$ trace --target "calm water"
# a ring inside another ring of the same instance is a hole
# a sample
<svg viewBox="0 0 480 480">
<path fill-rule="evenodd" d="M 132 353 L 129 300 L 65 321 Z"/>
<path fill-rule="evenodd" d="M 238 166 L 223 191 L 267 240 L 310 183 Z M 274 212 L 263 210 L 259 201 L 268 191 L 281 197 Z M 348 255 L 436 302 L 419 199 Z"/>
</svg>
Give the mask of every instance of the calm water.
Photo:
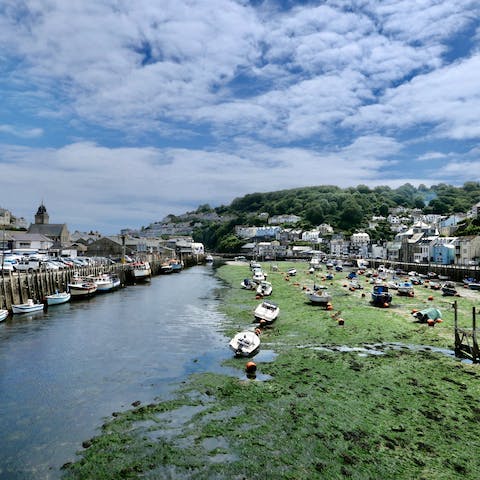
<svg viewBox="0 0 480 480">
<path fill-rule="evenodd" d="M 52 479 L 61 477 L 60 467 L 66 462 L 74 460 L 82 442 L 98 433 L 102 420 L 113 412 L 129 409 L 134 401 L 148 402 L 165 397 L 191 372 L 220 370 L 221 360 L 230 356 L 226 339 L 220 331 L 222 316 L 218 311 L 218 300 L 215 289 L 221 287 L 210 266 L 198 266 L 173 275 L 154 277 L 150 284 L 131 286 L 116 292 L 49 308 L 48 313 L 16 316 L 0 324 L 0 479 Z"/>
</svg>

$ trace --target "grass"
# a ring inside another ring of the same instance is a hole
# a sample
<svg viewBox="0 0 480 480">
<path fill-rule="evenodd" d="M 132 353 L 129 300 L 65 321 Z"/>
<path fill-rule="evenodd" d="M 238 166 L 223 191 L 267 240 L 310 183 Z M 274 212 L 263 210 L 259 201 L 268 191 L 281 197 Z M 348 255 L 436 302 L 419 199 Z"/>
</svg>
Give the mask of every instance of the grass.
<svg viewBox="0 0 480 480">
<path fill-rule="evenodd" d="M 273 361 L 258 363 L 258 377 L 268 375 L 269 381 L 248 380 L 244 375 L 245 359 L 232 358 L 227 363 L 238 368 L 238 377 L 209 374 L 193 375 L 172 400 L 144 406 L 117 415 L 105 423 L 100 434 L 87 443 L 79 461 L 65 467 L 64 477 L 77 479 L 158 478 L 233 479 L 338 479 L 477 479 L 480 468 L 479 406 L 480 376 L 477 366 L 463 363 L 450 356 L 416 348 L 401 348 L 409 344 L 453 349 L 453 300 L 422 286 L 416 287 L 415 298 L 394 296 L 391 308 L 375 308 L 368 303 L 371 287 L 362 277 L 363 290 L 349 292 L 344 273 L 337 273 L 332 281 L 324 280 L 321 272 L 314 280 L 304 264 L 278 263 L 280 272 L 268 272 L 275 289 L 271 299 L 280 305 L 281 313 L 277 321 L 262 333 L 262 349 L 274 350 L 277 355 Z M 248 265 L 220 267 L 218 274 L 230 286 L 223 291 L 223 307 L 228 319 L 224 326 L 226 336 L 232 336 L 239 328 L 252 327 L 253 309 L 259 303 L 253 293 L 240 288 L 240 281 L 249 274 Z M 325 283 L 333 297 L 333 309 L 329 311 L 306 303 L 305 288 L 314 284 Z M 414 322 L 411 310 L 435 306 L 441 310 L 443 322 L 432 327 Z M 457 297 L 459 322 L 463 327 L 471 327 L 471 312 L 477 298 Z M 338 351 L 343 346 L 362 348 L 375 343 L 399 343 L 398 348 L 381 347 L 379 355 L 360 354 L 356 351 Z M 291 265 L 297 268 L 298 276 L 289 278 L 284 274 Z M 344 318 L 344 326 L 338 326 L 338 318 Z"/>
</svg>

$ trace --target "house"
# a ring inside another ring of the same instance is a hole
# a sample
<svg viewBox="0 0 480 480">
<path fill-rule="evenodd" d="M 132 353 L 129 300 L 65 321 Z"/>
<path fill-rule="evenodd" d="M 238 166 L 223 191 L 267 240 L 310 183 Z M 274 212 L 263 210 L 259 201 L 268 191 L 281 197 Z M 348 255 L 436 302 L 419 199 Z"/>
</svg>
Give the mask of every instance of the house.
<svg viewBox="0 0 480 480">
<path fill-rule="evenodd" d="M 357 257 L 365 258 L 368 256 L 368 252 L 370 243 L 370 236 L 365 232 L 358 232 L 351 235 L 350 241 L 350 254 Z"/>
<path fill-rule="evenodd" d="M 86 247 L 88 256 L 120 257 L 124 254 L 123 245 L 121 239 L 114 237 L 103 237 L 93 242 Z M 129 255 L 132 254 L 134 250 L 131 247 L 125 246 L 125 253 Z"/>
<path fill-rule="evenodd" d="M 480 236 L 464 236 L 462 237 L 457 237 L 454 243 L 455 245 L 455 264 L 460 265 L 470 265 L 474 263 L 477 264 L 480 259 Z"/>
<path fill-rule="evenodd" d="M 431 247 L 431 256 L 434 262 L 440 264 L 445 265 L 449 265 L 454 264 L 455 260 L 455 247 L 456 237 L 439 237 L 433 241 Z"/>
<path fill-rule="evenodd" d="M 9 249 L 32 249 L 42 253 L 48 253 L 52 249 L 54 245 L 54 241 L 48 237 L 44 235 L 40 234 L 35 234 L 26 232 L 14 231 L 9 231 L 5 233 L 8 238 L 8 242 L 6 242 Z"/>
<path fill-rule="evenodd" d="M 333 256 L 345 256 L 349 255 L 350 249 L 350 241 L 345 239 L 342 234 L 338 234 L 333 236 L 330 242 L 330 254 Z"/>
</svg>

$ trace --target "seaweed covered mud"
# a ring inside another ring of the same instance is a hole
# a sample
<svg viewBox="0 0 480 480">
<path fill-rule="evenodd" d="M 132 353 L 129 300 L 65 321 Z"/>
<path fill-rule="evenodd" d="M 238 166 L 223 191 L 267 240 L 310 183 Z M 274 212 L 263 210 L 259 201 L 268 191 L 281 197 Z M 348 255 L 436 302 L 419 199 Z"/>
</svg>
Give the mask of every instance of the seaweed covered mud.
<svg viewBox="0 0 480 480">
<path fill-rule="evenodd" d="M 175 398 L 148 405 L 140 405 L 130 411 L 116 414 L 105 422 L 99 435 L 85 442 L 78 461 L 64 466 L 64 478 L 116 478 L 255 479 L 338 479 L 478 479 L 480 442 L 480 373 L 477 365 L 463 362 L 452 354 L 454 340 L 452 299 L 424 285 L 415 286 L 414 295 L 400 296 L 393 291 L 389 308 L 376 308 L 371 302 L 372 279 L 360 274 L 357 279 L 360 288 L 351 288 L 345 271 L 328 276 L 325 270 L 311 272 L 306 263 L 279 263 L 262 265 L 273 287 L 271 298 L 280 308 L 281 313 L 273 324 L 261 330 L 261 351 L 251 359 L 257 366 L 256 377 L 245 374 L 245 359 L 233 357 L 227 361 L 233 375 L 207 374 L 193 375 L 177 392 Z M 217 272 L 228 286 L 222 292 L 226 341 L 238 331 L 250 327 L 254 328 L 253 311 L 259 301 L 254 292 L 241 288 L 241 283 L 249 274 L 249 265 L 240 263 L 222 266 Z M 464 292 L 460 287 L 457 302 L 459 324 L 470 327 L 472 307 L 480 300 L 480 292 Z M 315 287 L 327 289 L 333 299 L 325 308 L 310 304 L 306 293 Z M 418 321 L 411 313 L 432 306 L 442 311 L 442 318 L 432 324 Z M 292 267 L 297 271 L 294 278 L 287 273 Z"/>
</svg>

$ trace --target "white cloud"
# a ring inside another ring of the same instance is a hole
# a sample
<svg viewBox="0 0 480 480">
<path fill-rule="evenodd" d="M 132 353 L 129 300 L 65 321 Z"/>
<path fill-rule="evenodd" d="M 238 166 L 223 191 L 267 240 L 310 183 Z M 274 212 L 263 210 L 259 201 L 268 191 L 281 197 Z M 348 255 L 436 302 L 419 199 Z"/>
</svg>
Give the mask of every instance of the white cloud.
<svg viewBox="0 0 480 480">
<path fill-rule="evenodd" d="M 3 133 L 11 135 L 22 138 L 35 138 L 39 137 L 43 135 L 43 129 L 39 128 L 30 128 L 26 129 L 17 127 L 12 125 L 0 124 L 0 133 Z"/>
</svg>

